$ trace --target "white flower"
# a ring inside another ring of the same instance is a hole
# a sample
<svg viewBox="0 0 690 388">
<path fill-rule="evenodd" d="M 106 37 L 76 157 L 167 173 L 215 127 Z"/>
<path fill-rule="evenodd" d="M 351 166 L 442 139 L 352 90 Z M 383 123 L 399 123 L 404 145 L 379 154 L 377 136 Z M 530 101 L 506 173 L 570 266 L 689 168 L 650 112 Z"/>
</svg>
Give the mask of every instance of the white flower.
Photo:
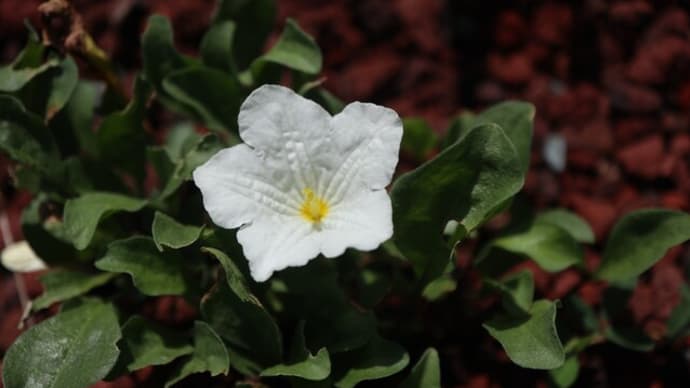
<svg viewBox="0 0 690 388">
<path fill-rule="evenodd" d="M 222 150 L 193 172 L 194 181 L 202 192 L 204 207 L 216 224 L 225 228 L 241 228 L 236 235 L 249 262 L 252 277 L 258 281 L 265 281 L 276 271 L 291 266 L 302 266 L 320 254 L 330 258 L 340 256 L 349 246 L 363 251 L 375 249 L 393 234 L 391 203 L 385 188 L 390 182 L 397 162 L 402 132 L 401 120 L 393 110 L 368 103 L 351 103 L 339 114 L 331 116 L 317 104 L 282 86 L 266 85 L 255 90 L 243 103 L 238 118 L 240 136 L 245 143 Z"/>
<path fill-rule="evenodd" d="M 47 268 L 45 264 L 35 253 L 26 241 L 20 241 L 6 246 L 2 252 L 0 260 L 5 268 L 13 272 L 32 272 L 42 270 Z"/>
</svg>

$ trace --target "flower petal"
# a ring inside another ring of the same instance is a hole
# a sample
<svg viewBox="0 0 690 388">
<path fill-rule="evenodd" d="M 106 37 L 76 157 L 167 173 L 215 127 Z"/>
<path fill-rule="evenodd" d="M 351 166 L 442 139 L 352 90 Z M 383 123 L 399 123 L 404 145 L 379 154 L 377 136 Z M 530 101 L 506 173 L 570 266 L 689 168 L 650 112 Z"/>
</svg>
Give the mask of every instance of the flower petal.
<svg viewBox="0 0 690 388">
<path fill-rule="evenodd" d="M 220 151 L 205 163 L 193 171 L 194 182 L 202 192 L 204 206 L 214 223 L 225 228 L 236 228 L 253 220 L 263 214 L 297 214 L 299 206 L 299 194 L 293 186 L 291 180 L 265 167 L 263 162 L 250 147 L 244 144 L 240 144 Z"/>
<path fill-rule="evenodd" d="M 336 203 L 346 196 L 358 191 L 384 189 L 390 182 L 398 161 L 398 154 L 403 131 L 401 120 L 395 111 L 373 104 L 356 102 L 350 104 L 340 113 L 333 118 L 331 124 L 333 128 L 332 138 L 333 146 L 339 158 L 336 169 L 330 178 L 324 196 Z"/>
<path fill-rule="evenodd" d="M 39 258 L 30 246 L 27 241 L 21 241 L 9 244 L 2 252 L 0 255 L 0 261 L 5 268 L 13 272 L 30 272 L 39 271 L 47 268 L 46 264 Z"/>
<path fill-rule="evenodd" d="M 330 114 L 317 104 L 297 94 L 290 89 L 279 85 L 264 85 L 252 92 L 242 104 L 238 119 L 240 137 L 265 159 L 270 168 L 288 168 L 292 173 L 295 184 L 302 186 L 312 186 L 316 185 L 322 169 L 327 168 L 321 161 L 315 159 L 315 155 L 324 155 L 323 150 L 330 150 Z M 325 155 L 332 155 L 330 151 Z"/>
<path fill-rule="evenodd" d="M 391 200 L 385 190 L 377 190 L 375 191 L 365 191 L 354 197 L 350 197 L 333 208 L 332 212 L 324 223 L 320 251 L 327 257 L 336 257 L 342 255 L 347 248 L 353 248 L 363 251 L 373 250 L 393 235 L 392 210 Z"/>
<path fill-rule="evenodd" d="M 252 277 L 257 281 L 265 281 L 276 271 L 292 266 L 302 266 L 319 254 L 320 243 L 322 236 L 313 230 L 313 226 L 297 217 L 279 216 L 274 216 L 261 217 L 246 225 L 238 231 L 237 236 L 238 242 L 242 245 L 244 254 L 248 261 Z"/>
</svg>

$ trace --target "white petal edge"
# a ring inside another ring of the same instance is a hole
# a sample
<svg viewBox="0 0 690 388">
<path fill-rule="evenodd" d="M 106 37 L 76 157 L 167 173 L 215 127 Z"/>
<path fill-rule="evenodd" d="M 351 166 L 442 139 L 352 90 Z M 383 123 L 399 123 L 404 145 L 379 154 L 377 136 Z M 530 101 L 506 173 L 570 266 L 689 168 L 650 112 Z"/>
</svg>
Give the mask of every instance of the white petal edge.
<svg viewBox="0 0 690 388">
<path fill-rule="evenodd" d="M 289 187 L 280 186 L 281 182 L 271 175 L 271 171 L 263 166 L 262 161 L 251 148 L 244 144 L 240 144 L 235 146 L 221 150 L 205 163 L 193 171 L 193 180 L 202 193 L 204 207 L 215 224 L 228 229 L 236 228 L 252 221 L 263 213 L 290 214 L 295 214 L 299 205 L 294 198 L 295 193 L 291 193 Z"/>
<path fill-rule="evenodd" d="M 9 245 L 2 251 L 0 260 L 5 268 L 12 272 L 31 272 L 43 270 L 47 268 L 46 264 L 39 258 L 30 246 L 27 241 L 20 241 Z"/>
</svg>

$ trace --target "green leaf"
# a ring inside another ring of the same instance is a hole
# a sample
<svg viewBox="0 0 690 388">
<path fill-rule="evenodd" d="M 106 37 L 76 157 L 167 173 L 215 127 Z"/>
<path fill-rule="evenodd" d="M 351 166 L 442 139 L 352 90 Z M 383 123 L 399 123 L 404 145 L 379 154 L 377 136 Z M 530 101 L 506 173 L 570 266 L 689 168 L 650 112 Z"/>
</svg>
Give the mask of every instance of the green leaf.
<svg viewBox="0 0 690 388">
<path fill-rule="evenodd" d="M 259 59 L 266 61 L 282 65 L 288 68 L 308 74 L 316 74 L 321 71 L 322 63 L 322 57 L 320 49 L 312 37 L 302 30 L 294 19 L 287 19 L 283 32 L 273 47 Z"/>
<path fill-rule="evenodd" d="M 213 25 L 209 29 L 204 36 L 201 43 L 200 51 L 202 62 L 206 65 L 231 74 L 237 74 L 237 69 L 233 59 L 233 43 L 235 39 L 236 24 L 232 21 L 226 20 Z"/>
<path fill-rule="evenodd" d="M 188 225 L 184 225 L 163 213 L 156 211 L 152 225 L 152 233 L 153 239 L 158 249 L 163 252 L 163 246 L 177 249 L 191 245 L 200 237 L 203 227 Z"/>
<path fill-rule="evenodd" d="M 51 217 L 46 220 L 42 220 L 41 213 L 41 209 L 50 208 L 52 204 L 44 194 L 40 194 L 23 210 L 21 221 L 22 232 L 25 239 L 29 242 L 36 254 L 40 257 L 50 266 L 57 266 L 72 262 L 79 257 L 79 252 L 69 243 L 64 241 L 53 233 L 55 228 L 62 229 L 63 224 Z"/>
<path fill-rule="evenodd" d="M 690 330 L 690 288 L 687 284 L 683 284 L 680 289 L 681 299 L 680 301 L 673 310 L 667 322 L 666 338 L 675 338 L 682 335 Z"/>
<path fill-rule="evenodd" d="M 571 386 L 576 382 L 579 372 L 579 362 L 577 356 L 570 356 L 565 360 L 564 364 L 560 367 L 549 371 L 550 380 L 556 388 L 567 388 Z"/>
<path fill-rule="evenodd" d="M 435 148 L 438 141 L 438 138 L 434 131 L 427 123 L 424 119 L 416 117 L 412 117 L 403 119 L 403 126 L 404 130 L 401 145 L 401 150 L 413 156 L 418 160 L 424 161 L 432 150 Z"/>
<path fill-rule="evenodd" d="M 572 265 L 582 263 L 584 255 L 583 249 L 568 232 L 558 226 L 551 224 L 538 222 L 534 222 L 526 229 L 497 238 L 491 243 L 491 247 L 497 247 L 513 253 L 524 255 L 532 259 L 543 269 L 550 272 L 560 271 Z"/>
<path fill-rule="evenodd" d="M 536 217 L 536 221 L 540 223 L 548 223 L 559 227 L 566 231 L 577 241 L 583 243 L 594 243 L 595 239 L 592 229 L 586 221 L 576 214 L 563 209 L 554 209 L 541 213 Z"/>
<path fill-rule="evenodd" d="M 515 101 L 508 101 L 492 106 L 474 117 L 472 125 L 477 126 L 494 123 L 501 127 L 514 145 L 518 155 L 520 169 L 524 175 L 529 167 L 533 120 L 535 115 L 535 109 L 533 105 L 527 102 Z"/>
<path fill-rule="evenodd" d="M 539 369 L 554 369 L 563 365 L 565 357 L 564 350 L 557 333 L 555 324 L 556 310 L 556 304 L 548 300 L 539 300 L 532 305 L 527 318 L 516 318 L 512 316 L 500 316 L 493 319 L 483 325 L 490 335 L 500 342 L 510 359 L 518 365 L 526 368 Z"/>
<path fill-rule="evenodd" d="M 208 128 L 219 131 L 228 130 L 235 130 L 237 126 L 237 118 L 241 101 L 241 92 L 239 83 L 230 75 L 216 69 L 199 66 L 194 66 L 171 72 L 165 78 L 162 84 L 163 90 L 176 100 L 191 108 Z"/>
<path fill-rule="evenodd" d="M 113 193 L 101 192 L 92 192 L 83 195 L 77 198 L 68 200 L 65 205 L 63 216 L 64 220 L 64 229 L 66 237 L 72 242 L 77 249 L 82 250 L 86 248 L 91 241 L 100 221 L 117 212 L 123 211 L 128 212 L 136 212 L 143 208 L 146 204 L 146 200 L 135 198 Z"/>
<path fill-rule="evenodd" d="M 226 279 L 217 281 L 216 285 L 203 299 L 201 308 L 202 314 L 209 325 L 225 340 L 231 345 L 228 351 L 236 350 L 240 352 L 245 352 L 251 360 L 264 366 L 272 365 L 279 362 L 282 352 L 282 341 L 279 329 L 272 317 L 264 308 L 259 301 L 251 292 L 244 277 L 235 264 L 222 252 L 214 248 L 204 247 L 204 251 L 210 253 L 219 260 L 224 269 Z"/>
<path fill-rule="evenodd" d="M 58 134 L 58 139 L 63 139 L 60 142 L 62 150 L 69 148 L 69 152 L 65 152 L 62 154 L 79 154 L 80 152 L 97 157 L 99 156 L 98 144 L 96 134 L 92 129 L 93 116 L 96 108 L 99 103 L 101 95 L 101 90 L 98 83 L 87 81 L 79 81 L 76 85 L 69 99 L 64 107 L 50 122 L 50 126 L 54 133 Z M 64 138 L 69 138 L 69 147 L 63 146 L 68 141 Z"/>
<path fill-rule="evenodd" d="M 59 111 L 63 108 L 70 98 L 78 82 L 78 69 L 76 63 L 70 56 L 66 56 L 60 63 L 56 69 L 55 74 L 52 78 L 50 85 L 46 85 L 49 89 L 49 94 L 46 106 L 46 120 L 51 120 L 55 115 Z"/>
<path fill-rule="evenodd" d="M 502 302 L 505 309 L 513 316 L 521 316 L 529 313 L 532 304 L 534 293 L 534 279 L 531 271 L 527 270 L 523 270 L 509 276 L 502 281 L 496 281 L 489 278 L 485 279 L 488 285 L 498 290 L 502 295 Z"/>
<path fill-rule="evenodd" d="M 44 54 L 45 48 L 36 34 L 30 34 L 29 38 L 26 45 L 23 50 L 12 63 L 0 67 L 0 91 L 5 92 L 15 92 L 21 89 L 33 79 L 47 70 L 58 66 L 59 60 L 53 57 L 44 63 Z"/>
<path fill-rule="evenodd" d="M 166 383 L 165 387 L 168 388 L 188 376 L 197 373 L 210 372 L 211 376 L 215 376 L 221 374 L 227 374 L 230 364 L 230 360 L 228 352 L 223 342 L 216 332 L 207 324 L 201 321 L 195 321 L 194 328 L 194 347 L 192 355 L 184 360 L 181 367 L 175 369 L 172 376 Z"/>
<path fill-rule="evenodd" d="M 149 321 L 140 316 L 134 315 L 122 327 L 122 339 L 119 344 L 122 354 L 118 363 L 130 372 L 152 365 L 163 365 L 171 362 L 178 357 L 193 353 L 193 348 L 186 338 L 176 331 Z"/>
<path fill-rule="evenodd" d="M 439 364 L 439 357 L 437 351 L 433 348 L 428 348 L 422 355 L 416 365 L 412 369 L 409 376 L 404 380 L 400 386 L 400 388 L 441 388 L 441 372 Z"/>
<path fill-rule="evenodd" d="M 618 221 L 611 232 L 603 253 L 602 262 L 596 274 L 599 278 L 610 281 L 621 281 L 636 277 L 652 266 L 665 255 L 666 251 L 672 247 L 690 239 L 690 215 L 682 212 L 662 209 L 647 209 L 631 212 Z"/>
<path fill-rule="evenodd" d="M 236 25 L 236 31 L 234 35 L 233 48 L 233 57 L 239 69 L 245 69 L 260 54 L 269 35 L 272 31 L 275 23 L 276 9 L 274 0 L 221 0 L 214 18 L 214 24 L 220 23 L 224 21 L 233 21 Z"/>
<path fill-rule="evenodd" d="M 448 264 L 451 250 L 442 235 L 447 222 L 452 219 L 458 219 L 467 232 L 475 229 L 492 216 L 496 207 L 510 198 L 522 187 L 524 176 L 518 168 L 519 160 L 514 147 L 500 127 L 490 124 L 475 128 L 459 141 L 442 152 L 435 158 L 416 169 L 399 177 L 393 186 L 392 195 L 395 236 L 393 240 L 403 255 L 411 261 L 423 285 L 440 275 Z"/>
<path fill-rule="evenodd" d="M 320 348 L 316 355 L 312 355 L 307 348 L 304 336 L 304 321 L 301 321 L 296 330 L 291 347 L 291 352 L 287 362 L 272 366 L 262 371 L 260 375 L 265 377 L 276 376 L 290 376 L 297 377 L 308 380 L 318 381 L 326 379 L 330 375 L 331 369 L 331 365 L 328 350 L 325 348 Z"/>
<path fill-rule="evenodd" d="M 115 309 L 112 305 L 92 300 L 88 301 L 61 313 L 32 327 L 20 336 L 9 349 L 5 355 L 3 369 L 3 383 L 6 388 L 34 387 L 75 388 L 87 387 L 105 377 L 116 361 L 119 353 L 116 343 L 122 337 Z"/>
<path fill-rule="evenodd" d="M 604 335 L 606 339 L 624 348 L 635 351 L 642 352 L 648 352 L 654 349 L 655 343 L 642 329 L 635 327 L 618 327 L 610 326 L 604 330 Z"/>
<path fill-rule="evenodd" d="M 103 159 L 114 166 L 130 173 L 140 181 L 145 177 L 145 171 L 146 133 L 142 123 L 146 112 L 146 104 L 151 91 L 150 84 L 141 78 L 137 78 L 134 88 L 134 97 L 124 110 L 112 113 L 104 118 L 97 132 L 98 152 Z"/>
<path fill-rule="evenodd" d="M 57 302 L 61 302 L 84 294 L 95 288 L 100 286 L 111 280 L 115 275 L 111 273 L 104 273 L 92 274 L 81 272 L 65 270 L 54 270 L 39 277 L 45 291 L 39 297 L 32 301 L 32 307 L 34 311 L 40 310 L 48 307 Z"/>
<path fill-rule="evenodd" d="M 211 134 L 197 140 L 197 144 L 179 159 L 178 159 L 172 175 L 166 183 L 163 189 L 156 199 L 162 200 L 167 198 L 176 192 L 177 189 L 186 181 L 190 179 L 194 169 L 204 163 L 209 159 L 223 147 L 219 140 L 216 136 Z"/>
<path fill-rule="evenodd" d="M 409 356 L 405 350 L 400 345 L 377 336 L 375 336 L 365 347 L 351 352 L 341 354 L 334 363 L 337 365 L 346 365 L 347 369 L 338 376 L 334 377 L 336 380 L 334 386 L 338 388 L 352 388 L 362 381 L 379 379 L 390 376 L 400 371 L 406 367 L 409 362 Z"/>
<path fill-rule="evenodd" d="M 441 151 L 451 146 L 468 133 L 475 126 L 474 124 L 475 114 L 470 112 L 463 112 L 453 119 L 450 124 L 441 143 Z"/>
<path fill-rule="evenodd" d="M 143 72 L 147 80 L 155 86 L 157 90 L 162 90 L 161 86 L 164 78 L 172 71 L 183 68 L 187 63 L 183 56 L 178 53 L 174 46 L 173 34 L 171 25 L 168 19 L 161 15 L 154 15 L 149 18 L 148 25 L 142 36 L 142 52 Z"/>
<path fill-rule="evenodd" d="M 188 289 L 185 272 L 189 270 L 185 268 L 184 257 L 177 251 L 159 252 L 151 238 L 140 236 L 134 236 L 127 239 L 115 241 L 109 244 L 105 256 L 95 262 L 95 266 L 101 270 L 118 273 L 128 273 L 132 277 L 134 284 L 143 294 L 151 296 L 166 295 L 180 295 L 185 293 Z"/>
<path fill-rule="evenodd" d="M 47 173 L 53 170 L 59 156 L 56 144 L 52 134 L 43 123 L 40 117 L 26 110 L 20 101 L 13 97 L 5 95 L 0 95 L 0 150 L 7 152 L 9 157 L 21 163 L 37 168 L 43 173 Z"/>
</svg>

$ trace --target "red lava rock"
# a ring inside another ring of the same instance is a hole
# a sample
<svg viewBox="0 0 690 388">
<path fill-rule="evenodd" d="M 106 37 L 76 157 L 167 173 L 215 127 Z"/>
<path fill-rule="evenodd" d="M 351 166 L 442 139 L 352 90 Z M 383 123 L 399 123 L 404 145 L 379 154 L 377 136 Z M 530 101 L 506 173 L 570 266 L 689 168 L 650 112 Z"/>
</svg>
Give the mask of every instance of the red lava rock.
<svg viewBox="0 0 690 388">
<path fill-rule="evenodd" d="M 633 113 L 638 112 L 654 112 L 659 110 L 662 105 L 662 99 L 658 92 L 650 88 L 644 86 L 623 82 L 616 82 L 611 85 L 609 89 L 612 106 L 625 111 Z"/>
<path fill-rule="evenodd" d="M 676 93 L 676 102 L 680 108 L 686 111 L 690 110 L 690 81 L 686 82 L 679 87 Z"/>
<path fill-rule="evenodd" d="M 652 6 L 647 1 L 641 0 L 631 0 L 633 1 L 617 2 L 612 4 L 609 9 L 609 15 L 614 21 L 627 23 L 630 24 L 637 24 L 641 18 L 651 13 L 653 10 Z"/>
<path fill-rule="evenodd" d="M 582 285 L 577 291 L 579 297 L 583 299 L 588 305 L 593 306 L 599 305 L 601 302 L 603 292 L 607 286 L 605 283 L 599 282 L 589 282 Z"/>
<path fill-rule="evenodd" d="M 638 138 L 645 133 L 651 132 L 656 129 L 659 125 L 656 120 L 651 119 L 644 117 L 634 116 L 630 116 L 627 118 L 618 120 L 614 126 L 615 137 L 618 144 L 626 144 Z"/>
<path fill-rule="evenodd" d="M 499 15 L 497 19 L 494 38 L 497 46 L 501 48 L 509 48 L 514 47 L 522 43 L 527 32 L 527 25 L 523 18 L 518 12 L 511 10 L 506 10 Z"/>
<path fill-rule="evenodd" d="M 690 134 L 684 133 L 676 134 L 671 141 L 670 152 L 676 155 L 683 156 L 690 153 Z"/>
<path fill-rule="evenodd" d="M 565 4 L 553 3 L 548 3 L 541 5 L 536 11 L 532 21 L 533 33 L 536 39 L 540 40 L 548 44 L 556 46 L 564 44 L 568 40 L 572 26 L 572 21 L 573 17 L 571 8 Z"/>
<path fill-rule="evenodd" d="M 659 135 L 653 135 L 638 141 L 624 148 L 617 153 L 617 158 L 622 164 L 626 171 L 631 173 L 648 179 L 652 179 L 660 176 L 659 161 L 664 157 L 664 149 L 663 138 Z"/>
<path fill-rule="evenodd" d="M 367 96 L 371 95 L 386 82 L 399 72 L 403 63 L 399 57 L 389 49 L 385 48 L 373 50 L 371 56 L 365 56 L 360 58 L 351 64 L 338 78 L 336 88 L 340 91 L 343 98 L 350 100 L 364 100 Z"/>
<path fill-rule="evenodd" d="M 654 291 L 652 287 L 646 284 L 638 284 L 635 288 L 629 301 L 628 300 L 628 305 L 635 321 L 636 322 L 641 323 L 655 312 L 656 305 L 654 295 Z"/>
<path fill-rule="evenodd" d="M 567 169 L 576 168 L 588 170 L 594 170 L 596 166 L 597 161 L 599 157 L 599 153 L 592 150 L 584 149 L 577 149 L 569 148 L 567 151 Z"/>
<path fill-rule="evenodd" d="M 101 381 L 94 384 L 89 387 L 91 388 L 133 388 L 137 387 L 137 384 L 133 377 L 129 375 L 125 375 L 111 381 Z"/>
<path fill-rule="evenodd" d="M 484 374 L 474 375 L 470 377 L 465 386 L 467 388 L 488 388 L 492 387 L 490 377 Z"/>
<path fill-rule="evenodd" d="M 663 207 L 673 209 L 681 210 L 686 211 L 690 210 L 690 200 L 689 195 L 678 192 L 668 192 L 663 195 L 661 203 Z"/>
<path fill-rule="evenodd" d="M 567 295 L 577 286 L 580 281 L 581 277 L 578 271 L 571 268 L 557 274 L 554 278 L 552 282 L 551 287 L 547 294 L 547 298 L 552 299 L 560 299 Z"/>
<path fill-rule="evenodd" d="M 167 324 L 183 324 L 193 321 L 198 315 L 198 311 L 181 297 L 171 296 L 163 296 L 149 302 L 143 309 L 143 314 L 150 319 Z"/>
<path fill-rule="evenodd" d="M 608 201 L 598 199 L 585 196 L 581 194 L 571 194 L 564 199 L 564 205 L 573 208 L 579 214 L 588 221 L 592 228 L 597 240 L 602 240 L 614 222 L 617 216 L 617 212 L 615 206 Z"/>
<path fill-rule="evenodd" d="M 517 53 L 506 55 L 495 53 L 491 53 L 488 57 L 488 64 L 489 72 L 498 80 L 508 84 L 525 84 L 533 75 L 533 67 L 529 56 L 524 53 Z"/>
</svg>

